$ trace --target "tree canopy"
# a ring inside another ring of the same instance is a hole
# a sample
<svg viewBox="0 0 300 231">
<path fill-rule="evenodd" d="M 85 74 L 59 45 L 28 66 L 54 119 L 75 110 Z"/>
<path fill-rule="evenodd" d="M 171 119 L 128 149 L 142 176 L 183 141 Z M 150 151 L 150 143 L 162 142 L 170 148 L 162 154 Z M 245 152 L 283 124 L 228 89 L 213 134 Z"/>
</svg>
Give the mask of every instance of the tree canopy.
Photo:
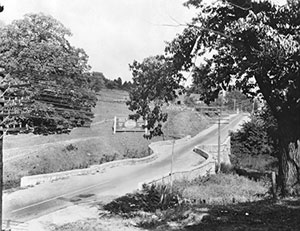
<svg viewBox="0 0 300 231">
<path fill-rule="evenodd" d="M 258 91 L 262 93 L 276 117 L 281 116 L 287 112 L 295 115 L 299 115 L 296 105 L 299 104 L 299 77 L 299 9 L 290 4 L 280 7 L 267 2 L 254 2 L 245 9 L 228 2 L 219 1 L 215 4 L 204 6 L 198 1 L 189 1 L 186 5 L 193 5 L 200 9 L 200 13 L 186 29 L 183 33 L 176 38 L 168 45 L 167 49 L 172 55 L 179 70 L 190 70 L 192 62 L 191 45 L 187 48 L 189 44 L 196 44 L 198 52 L 193 52 L 196 56 L 213 49 L 217 51 L 206 64 L 193 69 L 193 77 L 203 85 L 207 100 L 213 100 L 221 89 L 240 88 L 248 95 L 256 95 Z M 184 57 L 184 53 L 189 54 Z M 189 38 L 187 42 L 185 37 Z"/>
<path fill-rule="evenodd" d="M 2 116 L 6 116 L 10 118 L 6 120 L 8 124 L 15 123 L 22 126 L 27 125 L 26 132 L 30 131 L 39 134 L 49 134 L 59 132 L 69 132 L 74 127 L 88 125 L 92 117 L 91 107 L 95 106 L 96 98 L 89 88 L 86 72 L 90 69 L 88 62 L 88 57 L 83 49 L 72 46 L 66 38 L 71 35 L 71 31 L 54 18 L 43 14 L 26 14 L 23 19 L 14 21 L 10 24 L 0 28 L 0 68 L 2 68 L 1 90 L 6 101 L 4 106 L 7 113 L 2 112 Z"/>
<path fill-rule="evenodd" d="M 173 64 L 172 60 L 162 55 L 145 58 L 141 63 L 134 61 L 130 68 L 132 72 L 134 88 L 130 91 L 130 99 L 127 104 L 128 104 L 130 110 L 135 111 L 135 114 L 131 116 L 134 119 L 141 117 L 148 122 L 147 128 L 149 129 L 149 134 L 145 137 L 150 138 L 157 136 L 162 135 L 162 123 L 167 120 L 167 114 L 162 110 L 162 106 L 176 97 L 176 92 L 173 90 L 180 88 L 180 82 L 183 78 L 182 74 L 178 73 Z"/>
<path fill-rule="evenodd" d="M 277 6 L 267 1 L 255 2 L 247 1 L 246 5 L 241 4 L 237 1 L 219 1 L 214 4 L 204 5 L 199 1 L 189 1 L 185 4 L 198 8 L 200 13 L 185 30 L 182 35 L 177 36 L 167 47 L 167 51 L 170 52 L 179 70 L 191 70 L 193 57 L 211 50 L 217 51 L 203 66 L 193 68 L 193 78 L 199 78 L 204 90 L 204 94 L 208 100 L 212 100 L 220 90 L 234 88 L 242 89 L 244 93 L 254 96 L 261 92 L 278 124 L 278 131 L 280 135 L 279 147 L 281 151 L 279 157 L 282 194 L 293 191 L 291 187 L 298 184 L 298 177 L 300 173 L 298 157 L 300 148 L 296 141 L 300 139 L 300 32 L 300 1 L 294 0 L 283 6 Z M 197 52 L 191 53 L 191 44 L 196 44 Z M 294 177 L 287 176 L 293 172 Z"/>
<path fill-rule="evenodd" d="M 300 142 L 296 143 L 300 138 L 300 0 L 290 0 L 285 6 L 279 6 L 267 1 L 253 1 L 221 0 L 206 4 L 199 0 L 189 0 L 184 4 L 189 7 L 195 7 L 199 12 L 193 19 L 191 23 L 185 25 L 184 31 L 176 36 L 173 41 L 169 42 L 166 47 L 166 56 L 171 60 L 173 68 L 168 77 L 183 71 L 190 72 L 196 84 L 200 86 L 202 96 L 208 103 L 217 98 L 221 90 L 231 90 L 236 89 L 241 90 L 251 98 L 261 93 L 275 118 L 278 125 L 280 155 L 279 156 L 279 172 L 282 194 L 286 194 L 294 191 L 295 185 L 299 185 L 300 167 Z M 199 65 L 195 62 L 196 58 L 211 52 L 212 58 L 206 58 L 206 62 Z M 161 86 L 161 82 L 154 81 L 152 89 Z M 140 88 L 144 89 L 143 84 L 137 84 Z M 174 88 L 169 88 L 170 92 L 174 92 Z M 139 107 L 144 112 L 146 107 Z M 152 75 L 148 77 L 155 79 Z"/>
</svg>

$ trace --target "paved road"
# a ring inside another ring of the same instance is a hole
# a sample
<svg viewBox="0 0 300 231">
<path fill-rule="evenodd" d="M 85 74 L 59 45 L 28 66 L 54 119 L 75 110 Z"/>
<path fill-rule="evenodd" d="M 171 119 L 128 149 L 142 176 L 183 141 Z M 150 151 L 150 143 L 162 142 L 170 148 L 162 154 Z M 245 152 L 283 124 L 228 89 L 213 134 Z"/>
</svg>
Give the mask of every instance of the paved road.
<svg viewBox="0 0 300 231">
<path fill-rule="evenodd" d="M 34 187 L 20 190 L 10 193 L 4 193 L 4 219 L 8 219 L 20 221 L 27 221 L 32 219 L 69 206 L 79 203 L 83 203 L 87 201 L 99 201 L 104 195 L 121 195 L 136 189 L 139 183 L 143 182 L 150 179 L 168 174 L 170 171 L 171 153 L 172 147 L 172 141 L 159 142 L 154 148 L 159 150 L 159 157 L 154 161 L 150 163 L 134 165 L 135 166 L 125 166 L 108 169 L 105 172 L 93 175 L 71 177 L 69 179 L 38 185 Z M 182 170 L 201 163 L 204 159 L 192 151 L 195 145 L 213 143 L 217 143 L 217 125 L 213 125 L 196 136 L 183 142 L 179 140 L 175 142 L 174 151 L 174 171 Z M 226 139 L 229 130 L 235 129 L 246 119 L 245 115 L 240 114 L 235 116 L 231 116 L 230 123 L 222 126 L 221 132 L 222 142 Z"/>
</svg>

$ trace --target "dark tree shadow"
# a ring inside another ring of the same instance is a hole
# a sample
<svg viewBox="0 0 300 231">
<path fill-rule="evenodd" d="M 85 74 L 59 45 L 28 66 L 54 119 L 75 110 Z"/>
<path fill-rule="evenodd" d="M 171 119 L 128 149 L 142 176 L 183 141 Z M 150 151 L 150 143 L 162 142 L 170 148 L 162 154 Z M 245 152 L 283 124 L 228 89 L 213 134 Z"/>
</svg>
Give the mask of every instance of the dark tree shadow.
<svg viewBox="0 0 300 231">
<path fill-rule="evenodd" d="M 248 203 L 235 204 L 223 206 L 209 206 L 208 216 L 204 217 L 201 223 L 196 225 L 192 225 L 184 228 L 186 231 L 207 230 L 216 231 L 220 230 L 224 231 L 245 230 L 249 231 L 256 230 L 274 230 L 278 231 L 293 230 L 300 230 L 300 198 L 296 199 L 287 199 L 276 202 L 269 200 L 265 200 L 256 202 Z"/>
</svg>

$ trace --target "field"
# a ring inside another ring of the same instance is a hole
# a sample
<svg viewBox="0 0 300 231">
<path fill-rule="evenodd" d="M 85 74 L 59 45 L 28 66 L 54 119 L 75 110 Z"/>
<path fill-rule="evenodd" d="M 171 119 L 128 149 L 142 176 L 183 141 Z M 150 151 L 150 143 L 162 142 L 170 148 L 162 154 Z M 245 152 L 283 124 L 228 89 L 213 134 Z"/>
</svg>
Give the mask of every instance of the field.
<svg viewBox="0 0 300 231">
<path fill-rule="evenodd" d="M 69 134 L 38 136 L 32 134 L 12 136 L 6 136 L 4 139 L 4 183 L 5 189 L 17 187 L 20 182 L 20 178 L 27 175 L 31 175 L 55 172 L 87 167 L 92 164 L 99 164 L 118 159 L 141 157 L 149 155 L 148 146 L 151 142 L 164 139 L 162 137 L 156 138 L 150 141 L 143 138 L 143 133 L 138 132 L 122 133 L 113 134 L 112 129 L 114 116 L 127 117 L 130 113 L 125 103 L 128 93 L 124 91 L 112 90 L 102 90 L 98 96 L 98 103 L 94 110 L 95 117 L 90 128 L 79 128 L 75 129 Z M 209 124 L 207 118 L 189 109 L 180 107 L 172 107 L 172 109 L 167 109 L 170 113 L 170 119 L 164 129 L 167 133 L 165 138 L 168 139 L 168 134 L 195 135 Z"/>
</svg>

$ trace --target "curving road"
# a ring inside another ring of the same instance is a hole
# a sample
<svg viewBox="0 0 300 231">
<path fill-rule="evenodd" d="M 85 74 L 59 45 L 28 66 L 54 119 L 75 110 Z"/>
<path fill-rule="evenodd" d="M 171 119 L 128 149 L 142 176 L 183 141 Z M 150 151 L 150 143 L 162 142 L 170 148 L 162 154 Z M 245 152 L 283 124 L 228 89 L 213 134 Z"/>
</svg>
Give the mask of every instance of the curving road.
<svg viewBox="0 0 300 231">
<path fill-rule="evenodd" d="M 3 199 L 4 203 L 4 212 L 3 214 L 4 220 L 27 221 L 72 205 L 81 203 L 101 201 L 101 198 L 106 195 L 121 195 L 132 191 L 136 189 L 139 183 L 168 174 L 170 171 L 172 141 L 154 143 L 154 149 L 159 151 L 159 157 L 155 160 L 149 163 L 127 166 L 122 166 L 108 169 L 104 172 L 98 174 L 72 177 L 71 178 L 50 183 L 46 183 L 30 188 L 24 189 L 9 193 L 4 193 Z M 217 124 L 210 127 L 191 139 L 176 140 L 174 147 L 174 162 L 173 171 L 179 171 L 197 165 L 205 159 L 192 151 L 194 147 L 199 144 L 217 143 Z M 249 117 L 243 114 L 229 116 L 229 124 L 222 124 L 221 131 L 222 142 L 227 138 L 229 130 L 234 130 Z"/>
</svg>

